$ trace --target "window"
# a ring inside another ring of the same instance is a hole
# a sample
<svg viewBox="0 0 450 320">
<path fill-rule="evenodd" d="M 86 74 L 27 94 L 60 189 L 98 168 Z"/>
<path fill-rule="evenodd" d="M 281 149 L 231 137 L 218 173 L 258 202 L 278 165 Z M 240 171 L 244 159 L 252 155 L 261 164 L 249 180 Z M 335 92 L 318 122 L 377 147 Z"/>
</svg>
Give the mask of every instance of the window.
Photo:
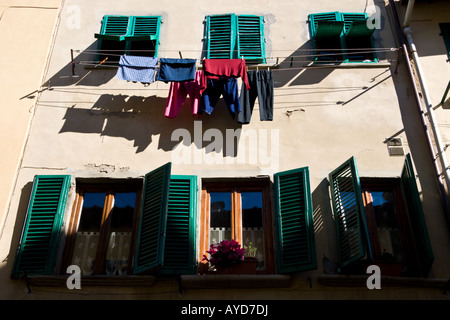
<svg viewBox="0 0 450 320">
<path fill-rule="evenodd" d="M 271 255 L 273 245 L 270 241 L 272 237 L 264 237 L 268 234 L 272 234 L 271 224 L 271 216 L 269 190 L 269 181 L 247 181 L 245 179 L 240 181 L 226 182 L 209 182 L 203 184 L 203 194 L 204 212 L 202 221 L 206 222 L 203 227 L 203 234 L 200 238 L 204 239 L 203 247 L 200 251 L 201 255 L 205 254 L 211 244 L 216 244 L 223 240 L 229 240 L 233 239 L 239 242 L 244 248 L 249 245 L 257 249 L 258 266 L 257 270 L 261 272 L 265 271 L 273 273 L 273 259 Z"/>
<path fill-rule="evenodd" d="M 331 191 L 338 246 L 338 252 L 339 262 L 343 272 L 357 272 L 358 268 L 370 264 L 383 264 L 387 262 L 399 266 L 399 275 L 416 276 L 427 276 L 434 259 L 418 192 L 410 156 L 407 155 L 402 173 L 400 178 L 359 178 L 355 158 L 350 159 L 330 174 Z"/>
<path fill-rule="evenodd" d="M 60 272 L 64 274 L 68 265 L 73 264 L 79 265 L 83 275 L 104 275 L 108 276 L 154 272 L 173 274 L 192 274 L 197 272 L 196 257 L 196 197 L 197 190 L 196 177 L 171 175 L 171 164 L 169 163 L 145 175 L 144 181 L 139 179 L 129 182 L 101 184 L 95 185 L 83 183 L 79 185 L 71 216 L 67 218 L 68 230 Z M 25 221 L 12 273 L 13 279 L 27 275 L 51 275 L 56 273 L 58 248 L 62 246 L 60 242 L 66 204 L 71 180 L 70 176 L 39 176 L 35 178 Z"/>
<path fill-rule="evenodd" d="M 265 49 L 264 26 L 264 21 L 262 16 L 246 15 L 227 14 L 225 15 L 212 15 L 206 16 L 205 40 L 206 50 L 206 58 L 211 59 L 229 59 L 244 58 L 249 63 L 265 63 Z"/>
<path fill-rule="evenodd" d="M 117 184 L 82 184 L 77 187 L 77 192 L 74 215 L 69 227 L 67 244 L 65 253 L 67 264 L 62 267 L 64 271 L 68 265 L 76 265 L 80 267 L 82 275 L 102 274 L 111 275 L 124 275 L 130 273 L 133 250 L 131 250 L 132 244 L 133 227 L 138 215 L 138 194 L 140 194 L 140 185 L 127 183 Z"/>
<path fill-rule="evenodd" d="M 74 264 L 79 266 L 83 276 L 96 275 L 111 276 L 154 273 L 167 274 L 197 274 L 205 264 L 198 265 L 210 244 L 231 237 L 245 245 L 252 241 L 252 247 L 257 247 L 259 262 L 258 272 L 262 274 L 285 273 L 317 269 L 311 197 L 309 183 L 309 172 L 307 167 L 281 172 L 274 175 L 272 184 L 269 178 L 236 178 L 217 181 L 208 180 L 203 182 L 200 224 L 197 228 L 197 176 L 171 175 L 171 162 L 144 175 L 145 179 L 117 180 L 94 184 L 76 180 L 77 187 L 71 214 L 65 212 L 73 177 L 62 175 L 36 175 L 12 273 L 13 279 L 29 275 L 45 276 L 43 275 L 66 274 L 67 266 Z M 199 252 L 197 245 L 197 229 L 199 234 Z M 63 231 L 63 221 L 66 221 L 67 229 Z M 66 230 L 67 236 L 61 237 Z"/>
<path fill-rule="evenodd" d="M 310 30 L 314 48 L 314 62 L 321 62 L 339 63 L 346 62 L 376 62 L 377 58 L 373 50 L 373 41 L 372 36 L 375 28 L 369 27 L 368 22 L 368 17 L 366 13 L 350 13 L 331 12 L 325 13 L 310 14 L 309 17 Z"/>
<path fill-rule="evenodd" d="M 200 255 L 203 256 L 210 244 L 226 240 L 235 239 L 245 247 L 250 241 L 257 248 L 259 263 L 257 273 L 285 273 L 315 269 L 316 263 L 311 196 L 309 188 L 309 175 L 307 167 L 278 173 L 274 177 L 274 204 L 275 212 L 272 213 L 269 179 L 258 178 L 252 179 L 234 179 L 216 182 L 208 181 L 203 183 L 202 200 L 202 211 L 200 237 Z"/>
<path fill-rule="evenodd" d="M 441 36 L 442 36 L 446 47 L 447 53 L 448 61 L 450 61 L 450 23 L 439 23 L 440 28 L 441 32 Z"/>
<path fill-rule="evenodd" d="M 98 61 L 102 63 L 107 57 L 109 61 L 115 62 L 119 60 L 120 55 L 125 54 L 139 56 L 145 56 L 156 57 L 158 53 L 159 41 L 159 33 L 161 21 L 161 16 L 121 16 L 105 15 L 102 20 L 100 33 L 96 33 L 95 36 L 99 41 L 99 50 Z"/>
</svg>

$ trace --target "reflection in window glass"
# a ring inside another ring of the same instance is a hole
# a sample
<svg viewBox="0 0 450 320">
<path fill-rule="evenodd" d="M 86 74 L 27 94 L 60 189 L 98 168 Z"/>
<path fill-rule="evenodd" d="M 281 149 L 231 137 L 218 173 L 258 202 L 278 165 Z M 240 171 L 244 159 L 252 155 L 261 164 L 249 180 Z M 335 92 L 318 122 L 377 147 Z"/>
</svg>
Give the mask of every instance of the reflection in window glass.
<svg viewBox="0 0 450 320">
<path fill-rule="evenodd" d="M 264 243 L 263 220 L 263 201 L 261 192 L 241 192 L 242 228 L 243 245 L 246 249 L 248 255 L 254 256 L 259 259 L 258 269 L 264 269 Z"/>
<path fill-rule="evenodd" d="M 211 192 L 210 195 L 210 244 L 214 244 L 218 243 L 223 240 L 231 240 L 231 192 Z"/>
<path fill-rule="evenodd" d="M 81 274 L 86 275 L 92 274 L 93 270 L 98 243 L 106 193 L 96 193 L 88 192 L 84 194 L 79 226 L 76 237 L 74 252 L 72 260 L 72 264 L 80 266 Z"/>
<path fill-rule="evenodd" d="M 394 258 L 394 260 L 401 261 L 401 244 L 400 231 L 395 210 L 394 199 L 393 193 L 388 191 L 379 191 L 375 192 L 371 192 L 377 227 L 377 231 L 382 258 Z"/>
</svg>

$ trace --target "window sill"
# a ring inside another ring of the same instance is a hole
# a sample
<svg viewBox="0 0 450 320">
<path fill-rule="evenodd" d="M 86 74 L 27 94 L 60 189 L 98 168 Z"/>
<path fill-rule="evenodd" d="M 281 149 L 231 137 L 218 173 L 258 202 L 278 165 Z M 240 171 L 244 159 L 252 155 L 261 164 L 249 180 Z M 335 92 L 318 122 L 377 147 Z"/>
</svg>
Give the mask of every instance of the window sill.
<svg viewBox="0 0 450 320">
<path fill-rule="evenodd" d="M 190 289 L 225 288 L 246 289 L 269 288 L 285 288 L 290 286 L 292 279 L 290 275 L 246 275 L 220 274 L 215 275 L 181 275 L 181 284 L 183 288 Z"/>
<path fill-rule="evenodd" d="M 155 282 L 156 278 L 155 276 L 134 276 L 130 275 L 126 276 L 105 276 L 102 275 L 98 276 L 81 276 L 81 286 L 108 286 L 131 287 L 146 287 L 151 286 Z M 42 287 L 67 287 L 66 283 L 69 276 L 62 275 L 60 276 L 30 276 L 27 278 L 29 286 Z"/>
<path fill-rule="evenodd" d="M 375 62 L 349 62 L 337 63 L 319 62 L 315 62 L 311 64 L 305 66 L 305 68 L 313 68 L 318 66 L 322 67 L 337 68 L 385 68 L 390 67 L 392 63 L 389 61 L 379 61 Z"/>
<path fill-rule="evenodd" d="M 449 279 L 416 278 L 411 277 L 389 276 L 380 276 L 381 283 L 381 287 L 409 287 L 432 288 L 437 288 L 444 289 L 449 287 Z M 364 275 L 329 275 L 323 274 L 318 277 L 319 284 L 320 283 L 327 286 L 344 287 L 367 287 L 367 280 L 370 274 Z"/>
</svg>

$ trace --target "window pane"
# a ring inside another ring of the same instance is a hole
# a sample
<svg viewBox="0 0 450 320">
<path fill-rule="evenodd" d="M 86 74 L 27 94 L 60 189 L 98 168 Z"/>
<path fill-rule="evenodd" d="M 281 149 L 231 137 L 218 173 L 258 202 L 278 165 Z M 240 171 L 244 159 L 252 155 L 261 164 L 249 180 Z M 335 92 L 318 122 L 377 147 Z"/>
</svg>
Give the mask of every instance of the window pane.
<svg viewBox="0 0 450 320">
<path fill-rule="evenodd" d="M 254 254 L 259 261 L 258 269 L 264 269 L 264 243 L 263 220 L 263 205 L 262 192 L 241 192 L 242 220 L 242 229 L 243 244 L 246 249 L 248 254 L 252 255 Z"/>
<path fill-rule="evenodd" d="M 83 203 L 79 225 L 76 237 L 74 252 L 71 263 L 79 266 L 83 275 L 87 275 L 92 273 L 94 265 L 96 252 L 98 244 L 100 230 L 106 194 L 104 193 L 93 193 L 87 192 L 83 198 Z"/>
<path fill-rule="evenodd" d="M 372 195 L 374 211 L 377 225 L 377 231 L 381 252 L 382 258 L 393 259 L 397 261 L 401 261 L 401 244 L 400 231 L 395 210 L 394 199 L 393 193 L 388 191 L 378 191 L 376 192 L 371 192 Z"/>
<path fill-rule="evenodd" d="M 105 270 L 107 275 L 122 275 L 127 273 L 129 252 L 130 248 L 132 228 L 136 197 L 136 192 L 124 192 L 114 194 L 114 205 L 111 212 L 111 224 L 108 239 L 109 239 L 105 264 Z"/>
<path fill-rule="evenodd" d="M 231 240 L 231 192 L 211 192 L 210 195 L 210 244 L 214 244 L 218 243 L 223 240 Z"/>
</svg>

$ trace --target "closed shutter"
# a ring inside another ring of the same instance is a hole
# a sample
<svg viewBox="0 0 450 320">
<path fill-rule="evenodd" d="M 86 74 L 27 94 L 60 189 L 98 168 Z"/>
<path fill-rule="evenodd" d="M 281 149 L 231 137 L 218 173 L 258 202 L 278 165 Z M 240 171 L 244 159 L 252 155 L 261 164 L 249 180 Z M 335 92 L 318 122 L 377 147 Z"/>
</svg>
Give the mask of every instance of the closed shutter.
<svg viewBox="0 0 450 320">
<path fill-rule="evenodd" d="M 434 260 L 434 257 L 430 242 L 426 223 L 420 198 L 415 175 L 410 154 L 407 154 L 401 176 L 403 190 L 413 233 L 414 240 L 415 240 L 419 263 L 420 263 L 422 275 L 427 276 Z"/>
<path fill-rule="evenodd" d="M 236 32 L 235 28 L 236 22 L 235 23 L 236 16 L 233 14 L 229 14 L 225 15 L 214 15 L 206 17 L 206 32 L 207 30 L 206 39 L 206 58 L 211 59 L 230 59 L 234 58 L 234 52 L 236 44 Z"/>
<path fill-rule="evenodd" d="M 129 16 L 110 16 L 108 15 L 103 17 L 102 21 L 101 32 L 95 34 L 95 38 L 103 39 L 120 41 L 125 40 L 125 36 L 129 33 Z"/>
<path fill-rule="evenodd" d="M 368 236 L 367 223 L 366 223 L 360 183 L 355 158 L 353 157 L 329 174 L 331 193 L 338 246 L 338 256 L 341 267 L 344 267 L 358 260 L 367 256 L 371 259 L 372 255 Z"/>
<path fill-rule="evenodd" d="M 197 181 L 196 176 L 171 176 L 168 203 L 168 210 L 166 236 L 163 266 L 160 273 L 177 274 L 195 274 L 197 270 L 196 261 L 196 233 L 197 191 Z"/>
<path fill-rule="evenodd" d="M 164 254 L 165 233 L 167 220 L 168 200 L 170 176 L 171 166 L 171 162 L 145 175 L 143 196 L 140 215 L 134 265 L 134 274 L 141 273 L 162 265 Z"/>
<path fill-rule="evenodd" d="M 317 268 L 314 234 L 314 230 L 312 210 L 312 204 L 309 179 L 309 169 L 307 167 L 278 173 L 274 175 L 274 184 L 276 217 L 277 229 L 277 269 L 278 273 L 283 273 L 315 269 Z"/>
<path fill-rule="evenodd" d="M 32 191 L 21 237 L 11 277 L 16 278 L 25 275 L 51 275 L 53 272 L 62 224 L 71 180 L 70 176 L 62 175 L 49 176 L 43 175 L 37 175 L 34 180 Z"/>
<path fill-rule="evenodd" d="M 262 16 L 243 15 L 239 15 L 237 18 L 238 25 L 237 26 L 237 30 L 238 54 L 237 59 L 242 57 L 247 61 L 254 62 L 265 63 L 265 54 L 264 21 Z"/>
</svg>

